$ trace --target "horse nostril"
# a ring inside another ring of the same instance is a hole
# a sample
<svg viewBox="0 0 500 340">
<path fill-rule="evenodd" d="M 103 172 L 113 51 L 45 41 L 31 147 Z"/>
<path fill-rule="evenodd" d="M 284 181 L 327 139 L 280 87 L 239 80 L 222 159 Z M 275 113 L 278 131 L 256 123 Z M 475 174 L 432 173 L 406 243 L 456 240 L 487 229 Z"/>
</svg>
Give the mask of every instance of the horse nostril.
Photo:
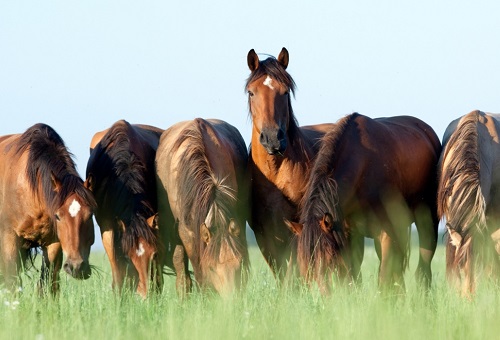
<svg viewBox="0 0 500 340">
<path fill-rule="evenodd" d="M 265 142 L 265 136 L 261 131 L 260 135 L 259 140 L 261 144 L 264 144 Z"/>
<path fill-rule="evenodd" d="M 63 265 L 63 267 L 64 271 L 69 274 L 72 275 L 73 269 L 73 265 L 67 262 Z"/>
</svg>

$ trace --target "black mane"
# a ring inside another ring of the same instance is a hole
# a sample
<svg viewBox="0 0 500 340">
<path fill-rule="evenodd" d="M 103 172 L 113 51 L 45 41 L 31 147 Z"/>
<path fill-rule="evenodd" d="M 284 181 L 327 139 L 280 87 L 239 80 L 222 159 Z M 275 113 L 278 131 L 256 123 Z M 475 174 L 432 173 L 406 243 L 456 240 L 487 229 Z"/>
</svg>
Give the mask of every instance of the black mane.
<svg viewBox="0 0 500 340">
<path fill-rule="evenodd" d="M 298 246 L 299 254 L 303 255 L 304 263 L 311 264 L 311 262 L 321 257 L 317 256 L 322 252 L 328 252 L 328 256 L 333 257 L 340 252 L 345 242 L 345 232 L 343 226 L 343 217 L 339 205 L 339 200 L 337 192 L 337 184 L 331 175 L 334 169 L 337 150 L 347 127 L 348 127 L 359 114 L 355 113 L 342 118 L 323 138 L 320 149 L 313 166 L 306 191 L 303 197 L 300 205 L 301 217 L 301 222 L 304 226 L 301 234 L 298 240 Z M 331 234 L 324 233 L 319 227 L 318 222 L 324 217 L 325 213 L 329 213 L 333 217 L 334 223 L 334 228 Z"/>
<path fill-rule="evenodd" d="M 145 242 L 155 247 L 157 237 L 147 223 L 147 219 L 156 213 L 156 194 L 154 182 L 154 173 L 148 173 L 148 169 L 154 169 L 154 156 L 149 164 L 145 163 L 143 155 L 136 155 L 131 149 L 131 136 L 136 134 L 134 128 L 127 122 L 122 120 L 114 124 L 98 144 L 93 151 L 87 169 L 87 176 L 91 175 L 94 179 L 96 196 L 100 186 L 105 185 L 106 190 L 104 194 L 106 198 L 106 205 L 101 205 L 99 209 L 105 209 L 124 222 L 125 226 L 121 239 L 123 251 L 127 253 L 138 246 L 138 239 L 143 238 Z"/>
</svg>

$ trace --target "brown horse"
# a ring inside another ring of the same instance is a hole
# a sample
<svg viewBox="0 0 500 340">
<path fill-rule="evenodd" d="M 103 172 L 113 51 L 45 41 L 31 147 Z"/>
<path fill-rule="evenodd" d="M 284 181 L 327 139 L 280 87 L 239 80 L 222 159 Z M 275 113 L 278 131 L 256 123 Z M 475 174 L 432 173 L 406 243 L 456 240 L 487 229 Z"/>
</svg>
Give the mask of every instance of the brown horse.
<svg viewBox="0 0 500 340">
<path fill-rule="evenodd" d="M 452 284 L 460 285 L 462 271 L 464 278 L 461 291 L 464 296 L 469 296 L 475 292 L 475 263 L 478 262 L 490 268 L 497 277 L 500 272 L 500 266 L 497 254 L 493 251 L 500 238 L 499 224 L 500 220 L 500 174 L 496 171 L 500 166 L 500 128 L 499 115 L 486 114 L 480 111 L 474 111 L 450 123 L 445 132 L 443 139 L 443 151 L 440 161 L 440 179 L 438 195 L 438 211 L 440 218 L 445 218 L 448 233 L 446 238 L 447 258 L 447 277 Z"/>
<path fill-rule="evenodd" d="M 384 291 L 396 285 L 398 294 L 404 291 L 403 273 L 407 265 L 409 247 L 410 225 L 415 222 L 419 235 L 420 251 L 417 278 L 426 288 L 430 287 L 432 275 L 430 266 L 437 244 L 438 219 L 436 210 L 437 164 L 441 148 L 439 140 L 432 128 L 417 118 L 406 116 L 372 119 L 356 113 L 339 120 L 336 127 L 324 136 L 321 148 L 313 166 L 306 193 L 301 204 L 301 224 L 288 223 L 292 230 L 298 234 L 298 250 L 297 259 L 300 272 L 307 282 L 316 281 L 321 291 L 325 293 L 330 292 L 332 273 L 350 281 L 360 279 L 360 268 L 364 251 L 364 237 L 373 238 L 380 262 L 379 273 L 379 287 Z"/>
<path fill-rule="evenodd" d="M 92 274 L 88 260 L 91 246 L 94 241 L 94 231 L 92 217 L 95 201 L 90 191 L 84 187 L 83 180 L 79 177 L 73 161 L 60 136 L 49 126 L 42 124 L 36 124 L 23 133 L 0 137 L 0 264 L 6 286 L 13 287 L 16 283 L 17 274 L 30 254 L 30 249 L 41 247 L 43 252 L 40 288 L 49 283 L 51 293 L 56 293 L 59 288 L 59 272 L 61 267 L 74 278 L 87 279 Z M 63 264 L 63 252 L 67 261 Z"/>
<path fill-rule="evenodd" d="M 319 148 L 319 140 L 334 124 L 327 124 L 299 127 L 292 109 L 290 95 L 295 89 L 295 83 L 286 70 L 289 59 L 288 51 L 283 48 L 277 59 L 270 57 L 261 62 L 253 49 L 248 52 L 247 60 L 251 73 L 246 83 L 249 106 L 253 124 L 249 165 L 252 185 L 251 189 L 252 205 L 251 217 L 249 223 L 255 234 L 257 242 L 263 255 L 278 279 L 284 279 L 287 268 L 287 261 L 292 261 L 290 241 L 293 235 L 285 225 L 284 220 L 299 221 L 298 205 L 304 193 L 310 170 L 310 165 Z"/>
<path fill-rule="evenodd" d="M 191 263 L 196 280 L 202 288 L 212 288 L 222 295 L 227 295 L 239 289 L 245 282 L 249 265 L 248 253 L 245 232 L 245 221 L 247 217 L 248 201 L 246 170 L 248 155 L 244 141 L 236 128 L 223 121 L 198 119 L 190 121 L 180 122 L 167 129 L 162 135 L 156 158 L 159 199 L 159 230 L 168 233 L 164 244 L 174 251 L 172 262 L 177 275 L 177 291 L 182 298 L 191 288 L 191 280 L 188 270 L 188 258 Z M 169 206 L 174 216 L 170 214 Z"/>
<path fill-rule="evenodd" d="M 111 264 L 114 289 L 121 290 L 126 277 L 137 284 L 137 293 L 145 298 L 148 292 L 149 276 L 153 282 L 159 291 L 162 285 L 162 269 L 156 258 L 158 250 L 158 234 L 155 223 L 157 203 L 154 160 L 162 130 L 148 125 L 132 125 L 121 119 L 106 130 L 96 133 L 91 143 L 91 152 L 87 167 L 87 182 L 97 201 L 95 216 L 100 227 L 103 244 Z M 150 271 L 151 261 L 154 261 L 153 271 Z M 130 260 L 134 266 L 129 266 Z"/>
</svg>

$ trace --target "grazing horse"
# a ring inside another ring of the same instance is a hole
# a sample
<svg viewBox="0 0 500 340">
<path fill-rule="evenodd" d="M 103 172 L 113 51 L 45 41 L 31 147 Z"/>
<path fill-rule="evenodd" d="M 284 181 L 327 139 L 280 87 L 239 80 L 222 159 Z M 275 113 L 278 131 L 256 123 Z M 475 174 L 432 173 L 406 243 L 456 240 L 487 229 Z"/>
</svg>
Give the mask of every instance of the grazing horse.
<svg viewBox="0 0 500 340">
<path fill-rule="evenodd" d="M 408 262 L 410 226 L 414 221 L 419 234 L 420 254 L 416 276 L 426 289 L 430 288 L 432 275 L 430 266 L 437 244 L 438 219 L 436 210 L 437 164 L 441 148 L 439 140 L 432 128 L 417 118 L 406 116 L 374 119 L 355 113 L 338 120 L 336 127 L 324 136 L 320 150 L 313 167 L 301 207 L 301 224 L 288 223 L 290 228 L 298 235 L 297 261 L 301 275 L 309 282 L 316 282 L 323 293 L 330 293 L 332 273 L 348 281 L 360 280 L 360 271 L 364 250 L 364 237 L 373 238 L 380 262 L 379 273 L 379 286 L 384 292 L 395 286 L 397 294 L 404 292 L 403 274 Z"/>
<path fill-rule="evenodd" d="M 28 129 L 22 134 L 16 134 L 0 137 L 0 266 L 6 286 L 12 288 L 17 282 L 17 274 L 30 254 L 30 248 L 42 247 L 43 257 L 40 284 L 41 292 L 45 284 L 49 284 L 50 291 L 55 294 L 59 288 L 59 272 L 61 267 L 75 279 L 88 279 L 92 273 L 88 260 L 91 246 L 94 241 L 94 231 L 92 214 L 95 204 L 93 196 L 77 173 L 74 162 L 61 137 L 49 125 L 37 124 Z M 63 252 L 66 258 L 63 266 Z"/>
<path fill-rule="evenodd" d="M 299 127 L 291 106 L 291 95 L 295 89 L 295 82 L 286 70 L 289 60 L 289 53 L 284 47 L 277 58 L 270 57 L 261 62 L 253 49 L 248 52 L 247 60 L 251 73 L 246 83 L 249 107 L 253 123 L 249 163 L 251 182 L 251 202 L 252 209 L 249 224 L 254 232 L 261 252 L 278 279 L 284 279 L 287 271 L 287 261 L 293 262 L 290 243 L 294 236 L 285 225 L 284 220 L 299 221 L 298 205 L 304 193 L 310 170 L 310 166 L 319 148 L 319 140 L 334 124 L 327 124 Z"/>
<path fill-rule="evenodd" d="M 132 125 L 122 119 L 106 130 L 96 133 L 91 143 L 91 152 L 87 167 L 87 182 L 96 199 L 97 205 L 95 216 L 100 227 L 103 244 L 111 264 L 114 289 L 121 290 L 126 278 L 133 280 L 137 287 L 137 293 L 144 298 L 147 296 L 150 276 L 158 291 L 162 286 L 162 271 L 156 255 L 158 251 L 158 234 L 155 223 L 157 208 L 157 200 L 154 161 L 162 129 L 146 125 Z M 151 261 L 155 262 L 150 272 Z M 134 266 L 129 266 L 130 260 Z"/>
<path fill-rule="evenodd" d="M 226 296 L 239 289 L 245 282 L 249 265 L 248 252 L 245 233 L 245 223 L 248 213 L 248 193 L 246 173 L 248 155 L 245 143 L 237 129 L 229 124 L 219 120 L 206 120 L 199 118 L 193 120 L 177 123 L 163 133 L 157 153 L 156 160 L 159 200 L 159 226 L 161 231 L 170 233 L 164 243 L 169 250 L 173 249 L 173 265 L 177 275 L 176 287 L 181 298 L 191 290 L 191 280 L 188 268 L 188 258 L 191 263 L 196 280 L 201 287 L 215 289 L 219 294 Z"/>
<path fill-rule="evenodd" d="M 445 132 L 443 139 L 443 150 L 439 164 L 440 176 L 438 195 L 438 212 L 440 217 L 446 220 L 447 233 L 446 242 L 446 263 L 447 277 L 451 283 L 460 286 L 462 271 L 464 276 L 461 292 L 464 296 L 469 296 L 474 293 L 475 288 L 474 267 L 479 258 L 481 263 L 491 268 L 497 276 L 500 272 L 498 257 L 494 251 L 494 246 L 500 239 L 499 223 L 500 219 L 500 173 L 496 170 L 500 169 L 500 128 L 499 115 L 488 114 L 480 111 L 474 111 L 450 123 Z"/>
</svg>

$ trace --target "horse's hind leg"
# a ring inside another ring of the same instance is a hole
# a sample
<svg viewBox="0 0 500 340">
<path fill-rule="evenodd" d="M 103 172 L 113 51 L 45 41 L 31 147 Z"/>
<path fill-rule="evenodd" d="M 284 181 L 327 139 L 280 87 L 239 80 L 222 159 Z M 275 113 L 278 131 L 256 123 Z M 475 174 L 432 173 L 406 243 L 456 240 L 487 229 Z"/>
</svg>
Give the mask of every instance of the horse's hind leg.
<svg viewBox="0 0 500 340">
<path fill-rule="evenodd" d="M 415 214 L 416 218 L 416 226 L 419 238 L 419 260 L 415 275 L 419 286 L 428 291 L 431 287 L 432 279 L 431 262 L 436 251 L 438 235 L 438 219 L 435 215 L 431 213 L 429 209 L 424 207 L 417 210 Z"/>
</svg>

